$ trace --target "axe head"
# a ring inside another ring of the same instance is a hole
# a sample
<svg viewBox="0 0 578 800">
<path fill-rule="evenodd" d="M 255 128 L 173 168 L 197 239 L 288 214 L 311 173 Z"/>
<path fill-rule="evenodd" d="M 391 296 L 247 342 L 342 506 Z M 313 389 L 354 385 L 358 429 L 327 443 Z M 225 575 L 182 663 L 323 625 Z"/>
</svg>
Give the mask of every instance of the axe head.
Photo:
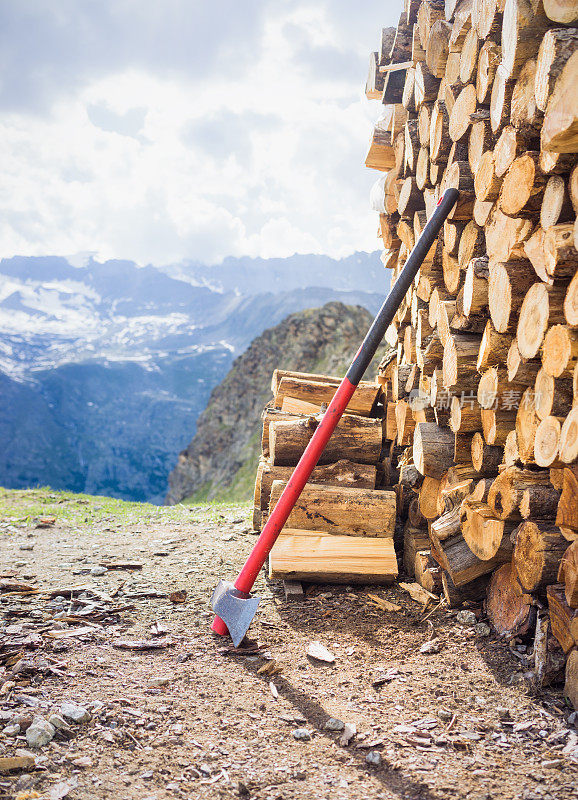
<svg viewBox="0 0 578 800">
<path fill-rule="evenodd" d="M 226 625 L 234 645 L 238 647 L 242 641 L 254 617 L 259 603 L 259 599 L 239 590 L 230 582 L 221 580 L 213 592 L 211 603 L 212 609 Z"/>
</svg>

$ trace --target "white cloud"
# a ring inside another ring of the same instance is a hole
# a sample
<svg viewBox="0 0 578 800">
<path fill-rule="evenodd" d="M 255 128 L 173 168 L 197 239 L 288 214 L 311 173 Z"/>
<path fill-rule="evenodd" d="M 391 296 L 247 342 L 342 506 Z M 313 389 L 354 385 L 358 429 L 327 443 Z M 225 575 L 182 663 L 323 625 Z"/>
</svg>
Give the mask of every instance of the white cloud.
<svg viewBox="0 0 578 800">
<path fill-rule="evenodd" d="M 94 251 L 100 256 L 163 263 L 189 258 L 212 263 L 228 255 L 285 256 L 297 251 L 341 256 L 358 249 L 376 249 L 375 217 L 368 207 L 368 193 L 375 176 L 362 166 L 375 109 L 362 97 L 366 57 L 377 44 L 380 25 L 388 23 L 367 0 L 352 7 L 341 2 L 269 2 L 251 4 L 255 14 L 240 24 L 252 26 L 246 39 L 254 44 L 250 53 L 236 41 L 245 29 L 233 27 L 218 38 L 216 20 L 214 42 L 203 42 L 198 54 L 191 41 L 189 70 L 178 41 L 173 62 L 165 42 L 163 68 L 159 68 L 159 53 L 114 59 L 85 63 L 80 52 L 74 54 L 82 80 L 54 81 L 62 65 L 42 52 L 36 65 L 30 52 L 29 75 L 21 78 L 30 98 L 29 107 L 19 108 L 6 100 L 0 107 L 0 157 L 4 168 L 0 189 L 0 228 L 5 256 Z M 108 32 L 115 42 L 123 37 L 104 12 L 101 20 L 92 20 L 94 37 L 104 45 Z M 39 109 L 33 75 L 41 74 L 50 82 L 50 109 Z M 206 18 L 208 4 L 196 2 L 195 13 L 203 15 L 202 34 L 213 30 Z M 162 27 L 162 19 L 145 15 L 140 24 L 148 31 L 155 21 Z M 134 0 L 117 0 L 121 13 L 129 9 Z M 173 18 L 178 5 L 186 0 L 169 0 Z M 196 63 L 212 53 L 210 68 Z M 359 25 L 365 4 L 367 25 Z M 55 6 L 67 7 L 69 0 L 59 0 Z"/>
</svg>

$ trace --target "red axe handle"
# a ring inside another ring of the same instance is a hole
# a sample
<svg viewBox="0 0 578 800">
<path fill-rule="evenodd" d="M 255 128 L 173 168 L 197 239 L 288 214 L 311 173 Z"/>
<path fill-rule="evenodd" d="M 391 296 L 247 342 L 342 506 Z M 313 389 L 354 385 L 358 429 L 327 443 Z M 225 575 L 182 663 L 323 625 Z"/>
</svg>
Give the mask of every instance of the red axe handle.
<svg viewBox="0 0 578 800">
<path fill-rule="evenodd" d="M 382 340 L 385 333 L 445 220 L 457 201 L 459 192 L 454 189 L 446 189 L 435 210 L 414 247 L 401 273 L 373 322 L 347 373 L 337 390 L 321 421 L 293 472 L 289 481 L 267 521 L 254 547 L 234 584 L 239 591 L 250 593 L 257 576 L 280 533 L 339 421 Z M 216 615 L 211 628 L 216 633 L 225 635 L 229 632 L 224 622 Z"/>
</svg>

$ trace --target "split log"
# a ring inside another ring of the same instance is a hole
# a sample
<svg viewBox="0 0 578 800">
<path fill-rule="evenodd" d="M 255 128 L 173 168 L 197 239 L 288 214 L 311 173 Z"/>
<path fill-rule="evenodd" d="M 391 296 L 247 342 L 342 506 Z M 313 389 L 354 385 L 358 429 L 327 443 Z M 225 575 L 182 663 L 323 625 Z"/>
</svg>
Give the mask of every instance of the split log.
<svg viewBox="0 0 578 800">
<path fill-rule="evenodd" d="M 493 477 L 497 475 L 499 466 L 502 462 L 504 450 L 503 447 L 488 445 L 481 434 L 478 432 L 473 435 L 471 446 L 471 459 L 474 470 L 481 476 L 486 477 Z"/>
<path fill-rule="evenodd" d="M 541 208 L 542 200 L 546 179 L 539 171 L 538 162 L 539 152 L 528 152 L 513 161 L 505 176 L 501 187 L 499 202 L 501 210 L 509 216 L 517 216 L 523 211 L 533 219 L 536 219 Z"/>
<path fill-rule="evenodd" d="M 366 536 L 393 537 L 396 517 L 396 501 L 395 492 L 326 485 L 307 484 L 300 495 L 287 520 L 285 528 L 315 530 L 330 533 L 340 533 L 356 536 Z M 274 508 L 287 484 L 282 481 L 274 481 L 271 490 L 270 513 Z"/>
<path fill-rule="evenodd" d="M 537 108 L 535 93 L 536 59 L 530 59 L 523 66 L 514 87 L 511 100 L 510 121 L 515 128 L 526 132 L 531 136 L 536 134 L 539 130 L 544 114 Z"/>
<path fill-rule="evenodd" d="M 450 114 L 449 127 L 450 138 L 455 142 L 460 140 L 465 137 L 471 125 L 470 115 L 476 111 L 476 87 L 471 83 L 465 86 L 460 92 L 454 104 Z"/>
<path fill-rule="evenodd" d="M 566 601 L 569 607 L 574 609 L 578 609 L 578 539 L 565 550 L 561 560 L 557 579 L 564 587 Z M 577 635 L 578 633 L 578 624 L 577 626 Z"/>
<path fill-rule="evenodd" d="M 468 151 L 468 160 L 472 173 L 476 176 L 480 161 L 484 153 L 493 149 L 494 141 L 494 137 L 488 120 L 480 120 L 473 123 L 469 134 Z M 476 188 L 476 197 L 479 197 L 478 193 Z"/>
<path fill-rule="evenodd" d="M 475 334 L 453 334 L 447 338 L 444 348 L 443 361 L 443 385 L 448 388 L 455 386 L 462 388 L 468 388 L 468 381 L 478 375 L 476 365 L 481 337 Z M 476 378 L 473 382 L 478 383 Z"/>
<path fill-rule="evenodd" d="M 561 494 L 556 516 L 556 525 L 565 528 L 569 528 L 578 531 L 578 466 L 571 468 L 565 468 L 562 472 Z"/>
<path fill-rule="evenodd" d="M 548 519 L 553 517 L 556 511 L 552 512 L 551 490 L 555 493 L 555 506 L 560 493 L 551 486 L 549 471 L 533 471 L 509 467 L 501 472 L 493 482 L 488 495 L 488 504 L 495 516 L 501 519 L 520 519 L 529 515 L 522 515 L 520 507 L 526 492 L 530 493 L 527 502 L 527 506 L 533 509 L 536 505 L 536 499 L 539 495 L 547 499 L 548 510 L 543 512 L 536 510 L 536 517 L 540 519 Z"/>
<path fill-rule="evenodd" d="M 476 70 L 478 63 L 478 50 L 479 44 L 477 32 L 474 28 L 470 27 L 465 36 L 460 55 L 460 82 L 465 85 L 469 83 L 473 80 L 475 81 Z"/>
<path fill-rule="evenodd" d="M 372 583 L 385 584 L 390 583 L 398 576 L 397 560 L 392 539 L 315 534 L 308 531 L 286 531 L 277 540 L 270 554 L 269 561 L 269 578 L 274 579 L 295 580 L 328 583 Z"/>
<path fill-rule="evenodd" d="M 532 230 L 532 223 L 529 219 L 508 217 L 495 205 L 490 215 L 485 228 L 485 233 L 487 249 L 487 254 L 491 262 L 506 262 L 513 257 L 517 259 L 525 257 L 522 247 L 525 240 L 529 238 Z"/>
<path fill-rule="evenodd" d="M 578 5 L 575 0 L 544 0 L 544 10 L 549 19 L 555 22 L 563 24 L 570 24 L 578 21 Z"/>
<path fill-rule="evenodd" d="M 449 39 L 451 34 L 452 28 L 445 20 L 437 19 L 433 24 L 430 30 L 427 42 L 426 51 L 426 64 L 431 73 L 436 77 L 441 79 L 444 75 L 445 68 L 449 53 Z"/>
<path fill-rule="evenodd" d="M 430 540 L 426 529 L 416 529 L 407 524 L 404 529 L 403 548 L 403 563 L 406 571 L 412 578 L 414 575 L 415 562 L 417 553 L 425 550 L 429 550 L 430 546 Z"/>
<path fill-rule="evenodd" d="M 344 458 L 360 463 L 369 464 L 376 464 L 380 455 L 382 439 L 381 420 L 349 415 L 343 415 L 319 460 L 319 464 L 328 464 Z M 269 426 L 269 450 L 272 464 L 276 466 L 296 465 L 313 435 L 317 422 L 311 418 L 294 418 L 284 421 L 271 422 Z"/>
<path fill-rule="evenodd" d="M 550 615 L 552 633 L 556 638 L 565 653 L 568 654 L 575 646 L 578 641 L 578 610 L 572 609 L 567 603 L 564 590 L 564 586 L 558 584 L 554 584 L 547 587 L 546 593 Z"/>
<path fill-rule="evenodd" d="M 529 60 L 536 57 L 542 38 L 551 24 L 544 12 L 542 2 L 536 2 L 532 0 L 506 0 L 504 10 L 502 29 L 502 64 L 509 77 L 517 77 L 524 64 Z"/>
<path fill-rule="evenodd" d="M 419 490 L 419 508 L 424 517 L 429 520 L 433 520 L 438 516 L 437 507 L 437 499 L 440 482 L 437 478 L 426 476 Z"/>
<path fill-rule="evenodd" d="M 543 243 L 545 266 L 549 275 L 554 278 L 573 277 L 578 270 L 578 253 L 574 244 L 574 228 L 573 223 L 564 223 L 551 226 L 545 233 Z"/>
<path fill-rule="evenodd" d="M 558 324 L 549 328 L 544 339 L 542 353 L 542 366 L 546 373 L 552 377 L 571 378 L 578 360 L 578 332 L 568 326 Z"/>
<path fill-rule="evenodd" d="M 578 271 L 571 281 L 567 288 L 563 308 L 565 321 L 572 327 L 578 327 Z"/>
<path fill-rule="evenodd" d="M 489 99 L 490 90 L 493 84 L 495 73 L 501 58 L 501 46 L 491 39 L 487 39 L 482 45 L 480 50 L 477 67 L 476 84 L 477 99 L 479 103 L 486 103 Z"/>
<path fill-rule="evenodd" d="M 437 99 L 434 104 L 431 112 L 430 135 L 429 145 L 431 161 L 435 164 L 446 162 L 452 145 L 452 141 L 449 135 L 449 114 L 444 101 Z"/>
<path fill-rule="evenodd" d="M 334 381 L 319 382 L 304 378 L 285 376 L 279 382 L 275 398 L 275 408 L 282 408 L 284 398 L 290 398 L 304 401 L 319 408 L 324 404 L 329 405 L 339 385 L 339 381 Z M 346 413 L 369 417 L 374 407 L 380 390 L 378 384 L 366 384 L 357 388 L 346 409 Z"/>
<path fill-rule="evenodd" d="M 496 175 L 495 166 L 495 151 L 488 150 L 483 153 L 478 161 L 476 168 L 474 185 L 476 198 L 481 201 L 494 201 L 498 199 L 502 183 L 502 179 Z"/>
<path fill-rule="evenodd" d="M 308 482 L 315 484 L 326 484 L 336 486 L 346 486 L 358 488 L 374 489 L 376 484 L 376 467 L 372 465 L 358 464 L 343 459 L 333 464 L 317 467 L 313 471 Z M 293 472 L 293 467 L 284 467 L 274 466 L 262 459 L 258 467 L 255 485 L 255 506 L 264 512 L 268 512 L 271 490 L 274 481 L 283 481 L 288 482 Z"/>
<path fill-rule="evenodd" d="M 578 93 L 575 91 L 578 79 L 578 50 L 570 57 L 564 66 L 555 84 L 554 90 L 548 102 L 541 134 L 541 144 L 543 149 L 564 153 L 578 153 Z"/>
<path fill-rule="evenodd" d="M 501 63 L 496 70 L 494 81 L 492 86 L 490 102 L 490 122 L 493 133 L 497 136 L 502 131 L 503 127 L 509 123 L 510 117 L 512 95 L 515 84 L 515 79 L 509 76 L 507 71 Z"/>
<path fill-rule="evenodd" d="M 415 99 L 416 105 L 420 112 L 424 106 L 424 104 L 428 104 L 432 103 L 436 100 L 440 82 L 440 79 L 433 75 L 424 62 L 416 64 L 415 68 L 414 89 Z"/>
<path fill-rule="evenodd" d="M 483 561 L 487 561 L 498 558 L 500 564 L 510 560 L 513 548 L 510 536 L 515 527 L 515 522 L 497 519 L 493 514 L 492 509 L 485 503 L 468 502 L 463 505 L 462 510 L 461 527 L 464 540 L 471 551 L 475 556 Z"/>
<path fill-rule="evenodd" d="M 549 416 L 560 417 L 565 417 L 571 409 L 573 404 L 572 388 L 564 381 L 558 380 L 547 374 L 545 370 L 541 367 L 536 376 L 534 386 L 534 396 L 535 410 L 538 417 L 542 420 Z"/>
<path fill-rule="evenodd" d="M 576 50 L 578 39 L 578 34 L 575 29 L 559 28 L 553 28 L 546 32 L 540 44 L 536 68 L 536 76 L 534 86 L 537 107 L 542 111 L 546 111 L 548 100 L 553 91 L 556 81 L 569 58 Z"/>
<path fill-rule="evenodd" d="M 513 427 L 514 421 L 517 418 L 515 412 L 495 409 L 481 409 L 482 426 L 484 438 L 487 444 L 501 446 L 505 445 L 507 436 Z"/>
<path fill-rule="evenodd" d="M 443 475 L 453 465 L 454 437 L 450 431 L 432 423 L 419 423 L 415 429 L 413 447 L 413 455 L 414 463 L 420 473 L 425 476 L 439 480 Z"/>
<path fill-rule="evenodd" d="M 534 460 L 534 446 L 536 434 L 540 421 L 535 410 L 535 397 L 532 389 L 528 387 L 523 394 L 516 415 L 516 420 L 515 424 L 517 444 L 518 457 L 522 463 L 532 463 Z"/>
<path fill-rule="evenodd" d="M 444 596 L 446 603 L 449 608 L 458 608 L 466 602 L 479 601 L 485 596 L 487 587 L 489 580 L 489 575 L 483 575 L 473 581 L 458 588 L 453 582 L 450 575 L 446 572 L 442 572 L 442 585 Z"/>
<path fill-rule="evenodd" d="M 537 465 L 544 467 L 556 466 L 559 449 L 561 433 L 561 420 L 553 416 L 546 416 L 540 423 L 536 431 L 534 446 L 534 460 Z"/>
<path fill-rule="evenodd" d="M 464 400 L 454 395 L 451 401 L 449 428 L 456 434 L 472 433 L 482 430 L 481 415 L 481 409 L 474 400 Z"/>
<path fill-rule="evenodd" d="M 516 335 L 518 347 L 523 358 L 530 359 L 537 355 L 541 345 L 548 326 L 550 325 L 564 322 L 563 305 L 565 294 L 565 287 L 554 285 L 550 286 L 542 282 L 534 284 L 526 293 L 521 308 L 518 322 Z"/>
<path fill-rule="evenodd" d="M 550 175 L 544 191 L 540 214 L 540 225 L 545 230 L 555 225 L 560 222 L 569 222 L 572 218 L 573 210 L 563 177 L 559 175 Z"/>
<path fill-rule="evenodd" d="M 486 368 L 505 361 L 512 345 L 513 337 L 511 333 L 501 333 L 497 331 L 492 322 L 492 320 L 488 320 L 484 329 L 480 344 L 476 366 L 478 371 L 481 372 Z M 496 275 L 494 279 L 493 302 L 495 315 L 498 316 L 500 310 L 497 303 L 497 291 L 496 284 L 500 284 L 500 278 L 505 281 L 504 276 Z M 502 328 L 507 329 L 508 325 L 508 321 L 504 322 L 500 315 L 498 322 Z M 489 279 L 488 281 L 487 291 L 489 304 Z M 511 304 L 511 294 L 510 296 L 510 306 Z"/>
<path fill-rule="evenodd" d="M 515 542 L 513 558 L 513 566 L 523 590 L 529 593 L 544 589 L 548 585 L 556 581 L 562 556 L 567 548 L 568 543 L 558 528 L 550 523 L 526 520 L 516 530 L 514 536 Z"/>
<path fill-rule="evenodd" d="M 559 457 L 560 461 L 566 464 L 570 464 L 578 459 L 578 406 L 575 406 L 567 415 L 562 426 L 560 436 Z"/>
<path fill-rule="evenodd" d="M 534 627 L 536 619 L 536 609 L 533 604 L 531 595 L 523 593 L 511 564 L 504 564 L 493 574 L 487 589 L 486 610 L 489 622 L 492 628 L 497 634 L 506 638 L 512 638 L 516 636 L 523 636 L 530 632 Z"/>
<path fill-rule="evenodd" d="M 415 556 L 413 572 L 415 579 L 423 588 L 432 593 L 439 594 L 443 591 L 442 580 L 442 570 L 432 557 L 431 553 L 428 549 L 417 552 Z"/>
</svg>

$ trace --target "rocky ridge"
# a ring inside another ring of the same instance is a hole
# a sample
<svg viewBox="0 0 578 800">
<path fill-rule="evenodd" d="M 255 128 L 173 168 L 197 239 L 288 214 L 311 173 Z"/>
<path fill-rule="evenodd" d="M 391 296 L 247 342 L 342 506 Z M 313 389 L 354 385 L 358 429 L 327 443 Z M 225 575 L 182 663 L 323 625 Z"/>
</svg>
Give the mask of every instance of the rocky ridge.
<svg viewBox="0 0 578 800">
<path fill-rule="evenodd" d="M 204 500 L 210 499 L 233 500 L 250 498 L 260 451 L 261 413 L 264 405 L 271 399 L 270 380 L 274 368 L 342 375 L 371 323 L 371 315 L 361 306 L 347 306 L 339 302 L 330 302 L 320 308 L 310 309 L 292 314 L 275 327 L 267 330 L 253 341 L 247 350 L 235 362 L 222 383 L 213 390 L 208 405 L 197 421 L 197 431 L 189 446 L 181 452 L 176 466 L 169 477 L 169 491 L 165 502 L 171 506 L 185 499 Z"/>
</svg>

